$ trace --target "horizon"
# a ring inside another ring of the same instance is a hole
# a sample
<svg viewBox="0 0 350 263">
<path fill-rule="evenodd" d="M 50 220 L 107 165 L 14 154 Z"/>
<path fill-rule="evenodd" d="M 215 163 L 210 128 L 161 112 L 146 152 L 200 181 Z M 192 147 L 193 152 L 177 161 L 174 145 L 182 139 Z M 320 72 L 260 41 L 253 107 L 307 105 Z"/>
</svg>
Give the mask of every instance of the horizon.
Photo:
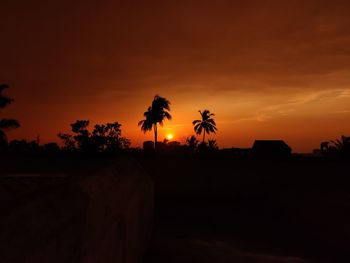
<svg viewBox="0 0 350 263">
<path fill-rule="evenodd" d="M 20 139 L 35 140 L 39 134 L 41 142 L 60 142 L 57 133 L 70 131 L 70 124 L 76 120 L 87 119 L 93 124 L 118 121 L 122 126 L 122 136 L 129 138 L 133 147 L 142 146 L 142 141 L 153 140 L 153 132 L 144 134 L 137 125 L 156 93 L 166 98 L 171 102 L 172 121 L 167 121 L 159 131 L 160 142 L 169 134 L 173 134 L 173 140 L 183 142 L 185 138 L 194 134 L 192 121 L 199 118 L 198 110 L 207 109 L 214 113 L 218 129 L 217 135 L 208 137 L 217 141 L 220 148 L 249 148 L 256 139 L 281 139 L 291 146 L 294 152 L 307 153 L 319 147 L 321 142 L 333 140 L 343 135 L 349 135 L 350 127 L 350 21 L 348 17 L 350 3 L 346 1 L 334 1 L 325 4 L 315 0 L 306 2 L 298 1 L 290 3 L 275 1 L 260 2 L 256 0 L 246 3 L 242 1 L 202 1 L 200 5 L 197 1 L 178 2 L 162 1 L 150 3 L 125 3 L 110 1 L 100 3 L 60 1 L 56 3 L 39 0 L 33 4 L 22 0 L 6 1 L 3 5 L 3 17 L 0 26 L 3 38 L 0 44 L 0 52 L 3 62 L 0 66 L 0 83 L 6 83 L 11 87 L 4 93 L 15 100 L 14 104 L 1 111 L 2 116 L 18 119 L 22 127 L 7 133 L 10 139 Z"/>
</svg>

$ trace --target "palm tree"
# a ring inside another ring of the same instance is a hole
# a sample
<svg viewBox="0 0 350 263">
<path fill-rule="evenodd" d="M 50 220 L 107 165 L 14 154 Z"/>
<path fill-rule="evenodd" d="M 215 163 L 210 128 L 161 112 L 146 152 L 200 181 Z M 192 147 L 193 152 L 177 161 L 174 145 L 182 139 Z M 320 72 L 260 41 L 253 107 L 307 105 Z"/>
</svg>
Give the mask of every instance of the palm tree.
<svg viewBox="0 0 350 263">
<path fill-rule="evenodd" d="M 208 148 L 211 150 L 218 150 L 219 148 L 216 140 L 214 139 L 210 140 L 208 140 Z"/>
<path fill-rule="evenodd" d="M 18 121 L 14 119 L 0 119 L 0 142 L 6 142 L 7 140 L 6 133 L 5 135 L 5 130 L 13 128 L 17 128 L 21 126 L 20 125 Z M 5 107 L 13 102 L 13 99 L 6 97 L 1 94 L 4 89 L 8 88 L 8 85 L 4 84 L 1 84 L 0 87 L 0 109 Z"/>
<path fill-rule="evenodd" d="M 197 149 L 199 141 L 197 139 L 194 135 L 191 136 L 186 139 L 186 144 L 188 148 L 192 151 L 195 151 Z"/>
<path fill-rule="evenodd" d="M 162 127 L 165 119 L 171 120 L 172 117 L 169 112 L 170 110 L 170 102 L 165 98 L 156 95 L 153 100 L 151 105 L 143 115 L 146 119 L 139 121 L 138 126 L 141 126 L 141 130 L 145 133 L 148 131 L 154 130 L 154 136 L 155 138 L 154 140 L 155 150 L 157 147 L 158 122 Z"/>
<path fill-rule="evenodd" d="M 332 143 L 335 147 L 340 155 L 345 155 L 349 153 L 350 151 L 350 137 L 342 135 L 340 139 L 336 139 L 335 141 L 331 141 Z"/>
<path fill-rule="evenodd" d="M 202 144 L 204 144 L 205 140 L 205 133 L 210 134 L 211 132 L 216 133 L 217 130 L 215 121 L 214 120 L 212 117 L 212 116 L 216 116 L 208 110 L 204 110 L 203 112 L 199 111 L 200 115 L 201 113 L 201 120 L 194 120 L 192 124 L 194 125 L 194 129 L 197 135 L 200 135 L 204 130 L 203 135 L 203 139 Z"/>
</svg>

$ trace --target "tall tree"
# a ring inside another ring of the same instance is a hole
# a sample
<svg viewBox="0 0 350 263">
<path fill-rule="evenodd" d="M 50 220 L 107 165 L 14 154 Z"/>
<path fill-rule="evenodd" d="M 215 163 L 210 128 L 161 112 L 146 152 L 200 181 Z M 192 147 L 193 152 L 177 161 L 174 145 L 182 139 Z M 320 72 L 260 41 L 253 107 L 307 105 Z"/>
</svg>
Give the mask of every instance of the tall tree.
<svg viewBox="0 0 350 263">
<path fill-rule="evenodd" d="M 138 126 L 141 126 L 141 130 L 145 133 L 152 130 L 153 128 L 154 134 L 154 140 L 155 150 L 157 147 L 158 125 L 163 126 L 165 119 L 171 120 L 173 118 L 172 117 L 169 112 L 170 110 L 170 101 L 165 98 L 156 95 L 153 100 L 151 105 L 143 115 L 146 118 L 140 121 L 139 120 Z"/>
<path fill-rule="evenodd" d="M 215 121 L 214 120 L 212 117 L 212 116 L 216 116 L 208 110 L 204 110 L 203 112 L 201 111 L 199 111 L 201 118 L 200 120 L 195 120 L 191 123 L 194 125 L 194 130 L 198 136 L 199 135 L 203 132 L 203 137 L 202 144 L 206 143 L 205 142 L 205 134 L 216 133 L 217 130 Z"/>
<path fill-rule="evenodd" d="M 20 126 L 19 122 L 17 120 L 13 119 L 7 119 L 3 118 L 5 119 L 0 119 L 0 141 L 2 141 L 6 143 L 7 139 L 5 132 L 5 130 L 7 130 L 13 128 L 19 128 Z M 8 88 L 8 85 L 4 84 L 0 84 L 0 109 L 4 108 L 8 105 L 12 103 L 14 100 L 11 98 L 5 96 L 1 93 L 7 88 Z"/>
</svg>

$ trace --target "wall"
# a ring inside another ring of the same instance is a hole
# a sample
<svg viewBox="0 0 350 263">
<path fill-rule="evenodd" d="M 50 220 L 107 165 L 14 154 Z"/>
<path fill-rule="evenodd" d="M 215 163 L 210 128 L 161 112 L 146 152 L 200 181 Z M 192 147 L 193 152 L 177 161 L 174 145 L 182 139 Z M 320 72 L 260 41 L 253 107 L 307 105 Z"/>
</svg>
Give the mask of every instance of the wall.
<svg viewBox="0 0 350 263">
<path fill-rule="evenodd" d="M 108 163 L 89 161 L 80 168 L 71 168 L 59 170 L 56 166 L 52 173 L 47 169 L 43 172 L 32 171 L 17 173 L 13 172 L 0 175 L 0 254 L 1 262 L 90 262 L 98 263 L 121 262 L 129 263 L 140 262 L 149 240 L 152 228 L 153 212 L 153 186 L 151 181 L 136 162 L 127 158 L 121 158 Z"/>
</svg>

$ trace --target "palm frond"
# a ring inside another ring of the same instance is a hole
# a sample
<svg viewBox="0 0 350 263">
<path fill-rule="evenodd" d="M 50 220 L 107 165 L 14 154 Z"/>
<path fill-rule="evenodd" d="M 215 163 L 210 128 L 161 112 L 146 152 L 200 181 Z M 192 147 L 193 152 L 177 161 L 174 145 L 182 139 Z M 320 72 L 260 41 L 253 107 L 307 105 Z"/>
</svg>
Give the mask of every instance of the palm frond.
<svg viewBox="0 0 350 263">
<path fill-rule="evenodd" d="M 169 112 L 165 111 L 164 112 L 164 117 L 169 120 L 173 119 L 172 118 L 172 117 Z"/>
<path fill-rule="evenodd" d="M 138 122 L 138 126 L 142 126 L 145 121 L 146 120 L 142 120 Z"/>
<path fill-rule="evenodd" d="M 196 128 L 195 129 L 196 134 L 200 135 L 202 132 L 203 127 L 201 126 L 199 126 Z"/>
<path fill-rule="evenodd" d="M 208 122 L 215 126 L 216 124 L 214 120 L 215 119 L 208 119 L 207 122 Z"/>
</svg>

